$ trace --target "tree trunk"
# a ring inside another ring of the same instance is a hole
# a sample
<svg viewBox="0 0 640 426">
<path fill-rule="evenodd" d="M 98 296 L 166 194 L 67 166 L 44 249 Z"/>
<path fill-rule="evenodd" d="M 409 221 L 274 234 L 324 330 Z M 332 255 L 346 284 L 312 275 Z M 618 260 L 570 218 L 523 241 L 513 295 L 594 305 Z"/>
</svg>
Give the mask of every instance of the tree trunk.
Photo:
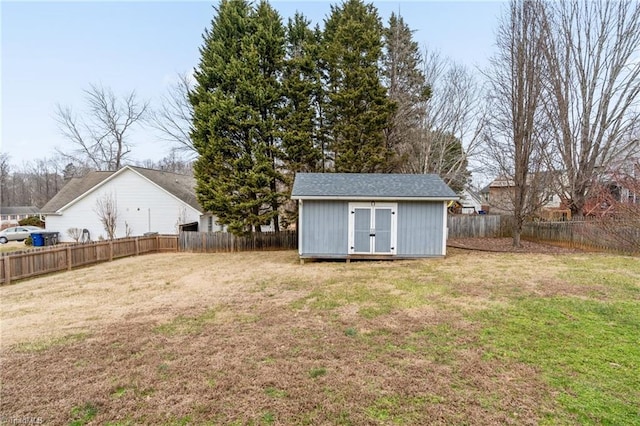
<svg viewBox="0 0 640 426">
<path fill-rule="evenodd" d="M 521 229 L 515 229 L 515 227 L 514 226 L 513 235 L 513 247 L 519 248 L 521 245 L 520 238 L 521 240 Z"/>
</svg>

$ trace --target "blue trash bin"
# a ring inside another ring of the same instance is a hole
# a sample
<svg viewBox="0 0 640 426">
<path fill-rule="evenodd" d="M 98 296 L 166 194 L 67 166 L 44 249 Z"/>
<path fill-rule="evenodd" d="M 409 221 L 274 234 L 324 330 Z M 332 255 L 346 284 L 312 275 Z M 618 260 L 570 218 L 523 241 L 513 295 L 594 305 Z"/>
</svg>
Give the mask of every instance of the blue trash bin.
<svg viewBox="0 0 640 426">
<path fill-rule="evenodd" d="M 40 247 L 44 246 L 44 239 L 42 234 L 40 233 L 32 233 L 31 235 L 33 246 Z"/>
</svg>

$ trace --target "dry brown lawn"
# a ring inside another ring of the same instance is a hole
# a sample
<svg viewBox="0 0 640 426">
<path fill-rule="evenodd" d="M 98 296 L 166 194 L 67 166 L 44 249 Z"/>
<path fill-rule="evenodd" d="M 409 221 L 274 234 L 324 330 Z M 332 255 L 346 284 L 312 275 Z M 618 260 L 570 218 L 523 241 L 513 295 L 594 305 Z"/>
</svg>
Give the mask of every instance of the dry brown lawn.
<svg viewBox="0 0 640 426">
<path fill-rule="evenodd" d="M 465 313 L 507 303 L 514 297 L 593 294 L 598 288 L 572 285 L 558 278 L 565 268 L 554 255 L 495 254 L 452 250 L 446 259 L 388 262 L 322 262 L 300 265 L 295 252 L 211 254 L 156 254 L 127 259 L 25 281 L 0 288 L 2 347 L 0 416 L 4 419 L 41 418 L 49 424 L 448 424 L 536 424 L 554 409 L 553 394 L 533 366 L 487 358 L 478 342 L 479 327 Z"/>
</svg>

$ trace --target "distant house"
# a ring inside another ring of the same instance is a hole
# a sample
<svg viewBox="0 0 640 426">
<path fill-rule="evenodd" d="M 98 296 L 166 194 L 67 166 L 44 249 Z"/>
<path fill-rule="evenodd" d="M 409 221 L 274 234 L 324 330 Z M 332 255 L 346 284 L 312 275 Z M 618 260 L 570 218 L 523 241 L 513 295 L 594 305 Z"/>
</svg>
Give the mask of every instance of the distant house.
<svg viewBox="0 0 640 426">
<path fill-rule="evenodd" d="M 100 220 L 98 202 L 110 198 L 114 200 L 117 212 L 116 237 L 141 235 L 151 232 L 166 234 L 176 234 L 181 226 L 189 224 L 189 229 L 195 228 L 205 231 L 215 231 L 220 230 L 215 221 L 215 217 L 204 213 L 196 200 L 195 191 L 195 182 L 194 177 L 138 167 L 126 166 L 116 172 L 94 171 L 81 178 L 72 178 L 41 210 L 46 219 L 46 230 L 60 232 L 60 241 L 73 241 L 67 231 L 71 228 L 86 229 L 92 240 L 108 237 Z"/>
<path fill-rule="evenodd" d="M 461 207 L 461 214 L 476 214 L 483 210 L 482 207 L 482 199 L 480 195 L 470 189 L 466 188 L 461 192 L 459 203 Z"/>
<path fill-rule="evenodd" d="M 514 184 L 513 180 L 504 176 L 498 176 L 488 185 L 481 190 L 479 195 L 482 203 L 482 208 L 486 213 L 501 215 L 513 215 Z M 546 219 L 565 219 L 570 218 L 571 214 L 569 209 L 563 204 L 561 195 L 556 192 L 553 188 L 553 182 L 551 174 L 546 174 L 541 177 L 546 180 L 543 192 L 540 196 L 544 197 L 537 203 L 540 207 L 537 215 Z"/>
<path fill-rule="evenodd" d="M 446 252 L 447 228 L 447 203 L 459 197 L 436 175 L 312 173 L 298 173 L 295 178 L 291 199 L 298 200 L 299 222 L 299 254 L 301 259 L 314 258 L 362 259 L 371 258 L 412 258 L 444 256 Z"/>
<path fill-rule="evenodd" d="M 3 223 L 8 222 L 17 222 L 28 217 L 35 216 L 40 216 L 40 210 L 35 206 L 12 206 L 6 207 L 2 206 L 4 207 L 0 207 L 0 219 Z"/>
<path fill-rule="evenodd" d="M 584 211 L 584 216 L 600 216 L 604 215 L 615 214 L 617 205 L 628 204 L 640 204 L 640 157 L 636 154 L 617 161 L 612 161 L 606 168 L 598 170 L 600 173 L 600 179 L 593 191 L 590 198 L 586 200 Z"/>
</svg>

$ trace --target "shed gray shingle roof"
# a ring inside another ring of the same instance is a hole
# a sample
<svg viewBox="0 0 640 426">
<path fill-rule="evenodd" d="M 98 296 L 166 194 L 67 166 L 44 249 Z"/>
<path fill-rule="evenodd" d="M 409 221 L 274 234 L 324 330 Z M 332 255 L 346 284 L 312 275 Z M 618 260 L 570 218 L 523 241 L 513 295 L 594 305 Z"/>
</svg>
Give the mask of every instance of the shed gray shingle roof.
<svg viewBox="0 0 640 426">
<path fill-rule="evenodd" d="M 195 196 L 195 179 L 191 176 L 182 175 L 168 172 L 132 166 L 126 166 L 127 168 L 132 169 L 197 210 L 202 211 Z M 103 182 L 117 172 L 109 171 L 93 171 L 81 178 L 72 178 L 42 209 L 42 213 L 54 213 Z"/>
<path fill-rule="evenodd" d="M 344 199 L 350 198 L 391 199 L 395 198 L 400 199 L 404 198 L 445 199 L 449 200 L 460 198 L 445 183 L 437 174 L 368 174 L 346 173 L 297 173 L 292 190 L 292 199 L 322 198 L 327 199 L 335 198 Z"/>
</svg>

